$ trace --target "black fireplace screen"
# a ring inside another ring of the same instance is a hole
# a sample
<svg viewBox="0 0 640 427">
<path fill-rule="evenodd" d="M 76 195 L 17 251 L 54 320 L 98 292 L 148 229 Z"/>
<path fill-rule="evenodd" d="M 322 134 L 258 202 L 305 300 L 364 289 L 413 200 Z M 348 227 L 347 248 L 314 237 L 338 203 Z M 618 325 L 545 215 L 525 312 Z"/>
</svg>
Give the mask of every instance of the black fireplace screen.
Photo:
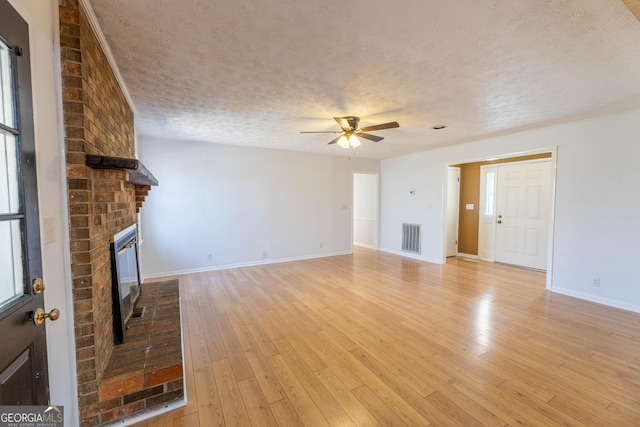
<svg viewBox="0 0 640 427">
<path fill-rule="evenodd" d="M 113 291 L 114 333 L 114 339 L 117 344 L 124 342 L 126 326 L 133 314 L 134 309 L 141 292 L 138 257 L 137 240 L 137 229 L 135 224 L 118 233 L 112 237 L 111 248 L 112 281 Z"/>
</svg>

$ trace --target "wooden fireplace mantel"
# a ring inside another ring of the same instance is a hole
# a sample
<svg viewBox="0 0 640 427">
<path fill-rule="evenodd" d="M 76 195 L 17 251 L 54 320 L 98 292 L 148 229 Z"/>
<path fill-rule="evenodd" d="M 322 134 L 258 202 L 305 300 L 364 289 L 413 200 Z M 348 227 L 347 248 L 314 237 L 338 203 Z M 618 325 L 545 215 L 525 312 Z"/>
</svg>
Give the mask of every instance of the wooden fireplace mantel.
<svg viewBox="0 0 640 427">
<path fill-rule="evenodd" d="M 86 165 L 92 168 L 103 169 L 118 169 L 127 171 L 129 175 L 129 182 L 138 185 L 158 186 L 158 181 L 153 175 L 138 159 L 114 157 L 98 155 L 92 155 L 86 154 Z"/>
</svg>

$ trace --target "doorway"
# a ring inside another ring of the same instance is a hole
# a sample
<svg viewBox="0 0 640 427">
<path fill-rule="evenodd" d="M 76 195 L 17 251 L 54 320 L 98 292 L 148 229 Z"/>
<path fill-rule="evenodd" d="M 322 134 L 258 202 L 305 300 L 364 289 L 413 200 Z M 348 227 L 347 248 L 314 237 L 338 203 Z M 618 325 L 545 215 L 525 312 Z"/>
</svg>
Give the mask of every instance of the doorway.
<svg viewBox="0 0 640 427">
<path fill-rule="evenodd" d="M 374 249 L 378 249 L 379 229 L 379 174 L 362 172 L 353 174 L 353 222 L 352 227 L 353 233 L 352 245 Z"/>
<path fill-rule="evenodd" d="M 463 256 L 467 259 L 475 258 L 488 261 L 496 261 L 496 241 L 495 228 L 498 224 L 497 211 L 497 184 L 498 176 L 497 172 L 500 165 L 518 162 L 525 162 L 546 161 L 549 167 L 548 195 L 545 199 L 547 203 L 544 216 L 547 220 L 546 229 L 538 232 L 538 237 L 544 235 L 545 241 L 540 243 L 534 248 L 530 239 L 528 252 L 539 252 L 539 259 L 545 258 L 545 264 L 533 268 L 547 271 L 547 281 L 546 288 L 551 290 L 551 277 L 553 253 L 553 224 L 555 172 L 556 162 L 555 157 L 556 149 L 551 147 L 512 155 L 506 155 L 496 158 L 464 162 L 446 165 L 447 169 L 452 166 L 461 168 L 459 207 L 458 256 Z M 446 236 L 443 240 L 443 253 L 442 262 L 446 262 Z M 447 215 L 443 219 L 443 236 L 447 234 Z M 516 266 L 519 261 L 506 261 L 499 256 L 498 261 L 512 263 Z M 487 188 L 492 188 L 493 192 L 487 193 Z M 443 179 L 447 179 L 447 174 L 443 172 Z M 529 230 L 529 238 L 534 233 Z M 445 206 L 450 203 L 447 199 Z"/>
</svg>

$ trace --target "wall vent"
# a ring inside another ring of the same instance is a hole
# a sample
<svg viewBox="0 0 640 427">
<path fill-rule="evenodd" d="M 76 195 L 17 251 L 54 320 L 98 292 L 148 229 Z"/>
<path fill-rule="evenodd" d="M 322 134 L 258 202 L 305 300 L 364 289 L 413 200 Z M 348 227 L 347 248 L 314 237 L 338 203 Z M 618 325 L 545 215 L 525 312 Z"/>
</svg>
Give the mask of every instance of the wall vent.
<svg viewBox="0 0 640 427">
<path fill-rule="evenodd" d="M 421 253 L 421 225 L 417 224 L 410 224 L 402 223 L 402 251 L 414 253 L 419 254 Z"/>
</svg>

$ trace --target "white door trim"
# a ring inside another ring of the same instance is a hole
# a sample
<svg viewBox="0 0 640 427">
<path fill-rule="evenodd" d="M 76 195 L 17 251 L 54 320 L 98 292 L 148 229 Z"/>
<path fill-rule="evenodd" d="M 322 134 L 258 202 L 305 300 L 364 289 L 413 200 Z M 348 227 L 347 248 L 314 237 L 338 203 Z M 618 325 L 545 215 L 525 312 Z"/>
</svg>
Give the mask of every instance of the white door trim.
<svg viewBox="0 0 640 427">
<path fill-rule="evenodd" d="M 460 204 L 460 179 L 461 171 L 460 167 L 449 166 L 448 169 L 447 199 L 446 218 L 447 226 L 445 236 L 446 243 L 445 246 L 445 257 L 449 256 L 450 251 L 448 242 L 449 238 L 449 228 L 451 220 L 449 209 L 451 196 L 455 196 L 455 212 L 455 247 L 454 256 L 459 255 L 458 249 L 459 231 L 459 218 L 460 214 L 459 210 Z M 449 173 L 454 170 L 457 171 L 457 176 L 456 191 L 453 193 L 451 188 L 449 188 L 450 181 L 450 177 Z"/>
</svg>

